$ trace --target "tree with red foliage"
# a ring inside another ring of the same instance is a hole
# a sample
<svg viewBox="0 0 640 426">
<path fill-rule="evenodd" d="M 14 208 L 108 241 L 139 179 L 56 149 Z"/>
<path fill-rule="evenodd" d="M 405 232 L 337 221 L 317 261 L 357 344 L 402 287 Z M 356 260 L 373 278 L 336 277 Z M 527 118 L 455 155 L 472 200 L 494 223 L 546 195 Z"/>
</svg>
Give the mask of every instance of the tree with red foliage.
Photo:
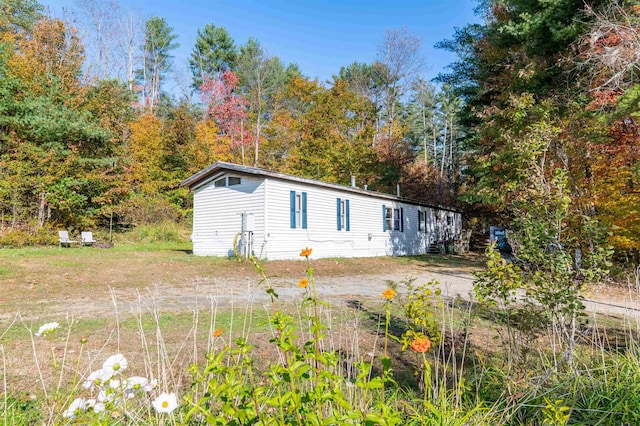
<svg viewBox="0 0 640 426">
<path fill-rule="evenodd" d="M 248 100 L 236 90 L 239 80 L 235 73 L 227 70 L 219 76 L 213 79 L 206 78 L 201 88 L 202 102 L 207 108 L 208 117 L 216 122 L 220 133 L 220 137 L 226 139 L 230 152 L 240 153 L 242 164 L 245 163 L 245 149 L 251 142 L 250 128 L 247 124 L 247 116 Z"/>
</svg>

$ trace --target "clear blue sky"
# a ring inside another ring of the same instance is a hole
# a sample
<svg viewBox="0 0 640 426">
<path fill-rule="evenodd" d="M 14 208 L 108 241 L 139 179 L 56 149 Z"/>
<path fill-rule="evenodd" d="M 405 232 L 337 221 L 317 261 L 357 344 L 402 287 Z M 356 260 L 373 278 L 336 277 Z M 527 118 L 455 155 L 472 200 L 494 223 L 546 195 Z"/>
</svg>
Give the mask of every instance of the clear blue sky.
<svg viewBox="0 0 640 426">
<path fill-rule="evenodd" d="M 429 80 L 455 59 L 452 54 L 434 48 L 434 44 L 453 35 L 454 29 L 479 20 L 474 14 L 476 0 L 398 0 L 394 1 L 362 0 L 319 0 L 297 1 L 275 0 L 197 0 L 181 1 L 159 0 L 119 0 L 123 7 L 133 7 L 146 17 L 157 16 L 163 17 L 179 36 L 177 40 L 181 47 L 174 52 L 174 64 L 183 67 L 193 47 L 198 29 L 209 23 L 225 27 L 238 45 L 244 44 L 250 36 L 257 39 L 269 54 L 280 57 L 284 63 L 296 62 L 304 75 L 326 81 L 342 67 L 356 61 L 370 63 L 376 59 L 377 48 L 382 42 L 387 29 L 396 29 L 406 26 L 410 34 L 421 37 L 427 66 L 422 75 Z M 60 16 L 62 7 L 73 10 L 77 5 L 78 0 L 40 0 L 54 16 Z"/>
</svg>

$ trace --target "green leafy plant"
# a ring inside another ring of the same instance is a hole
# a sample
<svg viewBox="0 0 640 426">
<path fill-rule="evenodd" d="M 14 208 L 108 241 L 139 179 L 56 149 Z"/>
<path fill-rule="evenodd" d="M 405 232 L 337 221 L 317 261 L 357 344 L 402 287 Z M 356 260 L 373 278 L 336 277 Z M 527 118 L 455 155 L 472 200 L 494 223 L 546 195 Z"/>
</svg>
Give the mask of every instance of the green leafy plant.
<svg viewBox="0 0 640 426">
<path fill-rule="evenodd" d="M 304 292 L 301 306 L 309 325 L 309 338 L 303 338 L 292 317 L 278 310 L 275 304 L 278 297 L 260 263 L 253 259 L 267 286 L 266 292 L 270 295 L 273 307 L 269 322 L 273 330 L 273 336 L 270 341 L 278 355 L 278 362 L 272 363 L 265 371 L 255 372 L 252 347 L 244 338 L 236 339 L 234 344 L 227 343 L 220 352 L 214 348 L 208 353 L 205 367 L 193 365 L 191 369 L 193 383 L 191 392 L 185 399 L 190 405 L 185 420 L 203 421 L 209 424 L 352 424 L 398 425 L 403 421 L 398 407 L 384 401 L 384 383 L 392 383 L 390 358 L 385 354 L 382 359 L 383 371 L 380 376 L 372 376 L 372 364 L 361 360 L 354 363 L 357 373 L 351 380 L 346 380 L 339 367 L 340 358 L 337 352 L 324 349 L 327 328 L 320 320 L 319 307 L 327 305 L 317 297 L 314 276 L 309 257 L 312 249 L 304 249 L 301 253 L 307 264 L 305 275 L 297 284 Z M 390 289 L 383 294 L 387 304 L 393 299 L 395 292 Z M 389 319 L 387 314 L 387 332 Z"/>
<path fill-rule="evenodd" d="M 546 397 L 544 399 L 546 405 L 541 411 L 543 418 L 542 424 L 546 426 L 562 426 L 566 425 L 570 417 L 570 407 L 564 405 L 564 401 L 560 399 L 553 401 Z"/>
</svg>

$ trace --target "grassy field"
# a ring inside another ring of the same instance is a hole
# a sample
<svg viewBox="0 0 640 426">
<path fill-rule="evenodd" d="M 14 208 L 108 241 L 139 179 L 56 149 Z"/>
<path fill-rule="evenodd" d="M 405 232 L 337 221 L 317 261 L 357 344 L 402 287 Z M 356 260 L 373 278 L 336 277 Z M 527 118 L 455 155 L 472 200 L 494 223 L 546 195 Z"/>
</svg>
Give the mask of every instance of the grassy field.
<svg viewBox="0 0 640 426">
<path fill-rule="evenodd" d="M 640 420 L 640 398 L 635 390 L 640 380 L 636 325 L 631 318 L 592 318 L 579 340 L 571 366 L 557 347 L 554 327 L 505 326 L 505 313 L 499 309 L 462 300 L 444 300 L 438 296 L 437 287 L 420 282 L 388 283 L 397 291 L 390 300 L 377 293 L 340 302 L 317 299 L 313 287 L 297 288 L 309 265 L 302 261 L 265 262 L 263 267 L 276 293 L 292 287 L 299 291 L 294 299 L 224 304 L 205 292 L 195 308 L 168 309 L 148 289 L 162 287 L 178 298 L 199 285 L 216 282 L 216 292 L 245 292 L 247 281 L 257 286 L 264 278 L 251 262 L 192 256 L 186 244 L 128 245 L 109 248 L 29 248 L 0 250 L 0 306 L 1 410 L 5 424 L 178 424 L 206 424 L 208 415 L 220 424 L 255 414 L 266 424 L 304 424 L 296 415 L 342 416 L 330 424 L 500 425 L 635 424 Z M 407 278 L 423 270 L 469 273 L 482 267 L 482 255 L 427 257 L 312 260 L 313 276 L 348 283 L 356 276 L 359 284 L 391 273 Z M 123 354 L 128 361 L 127 374 L 157 380 L 158 385 L 138 400 L 121 399 L 116 383 L 127 383 L 124 377 L 101 384 L 112 392 L 104 413 L 82 408 L 68 417 L 70 404 L 82 397 L 85 404 L 101 399 L 97 389 L 84 387 L 85 379 L 113 354 Z M 427 355 L 412 351 L 404 337 L 411 331 L 428 331 L 434 342 Z M 150 409 L 153 398 L 162 396 L 161 392 L 176 392 L 181 406 L 168 415 Z M 41 324 L 54 321 L 60 324 L 50 335 L 34 336 Z M 269 285 L 262 283 L 257 291 L 266 292 Z M 282 406 L 293 407 L 290 412 L 279 411 Z"/>
<path fill-rule="evenodd" d="M 257 285 L 263 279 L 252 262 L 224 258 L 200 257 L 190 254 L 190 243 L 164 243 L 160 244 L 127 244 L 106 249 L 86 247 L 82 248 L 35 247 L 0 250 L 0 284 L 3 290 L 0 296 L 0 343 L 22 355 L 8 362 L 15 373 L 8 375 L 19 388 L 28 388 L 30 382 L 22 381 L 20 370 L 30 371 L 30 365 L 22 357 L 31 358 L 29 328 L 33 331 L 41 324 L 52 321 L 67 322 L 73 333 L 70 343 L 74 351 L 78 351 L 77 342 L 81 337 L 96 345 L 105 345 L 99 351 L 116 350 L 139 351 L 139 333 L 154 331 L 159 325 L 164 333 L 163 338 L 168 347 L 182 347 L 186 336 L 207 346 L 212 328 L 223 327 L 232 333 L 263 332 L 266 314 L 263 306 L 221 306 L 207 299 L 208 293 L 201 294 L 201 307 L 197 313 L 192 309 L 177 310 L 140 303 L 139 297 L 149 295 L 157 286 L 178 296 L 200 283 L 216 282 L 216 293 L 243 291 L 246 282 Z M 328 259 L 313 260 L 313 268 L 324 278 L 340 278 L 373 276 L 393 272 L 408 277 L 418 268 L 438 270 L 452 269 L 470 271 L 477 269 L 482 261 L 480 256 L 436 256 L 398 258 Z M 293 288 L 306 269 L 304 263 L 296 260 L 267 262 L 262 265 L 271 280 L 289 280 Z M 332 314 L 336 319 L 353 317 L 354 312 L 364 319 L 367 315 L 361 311 L 335 306 Z M 67 344 L 66 337 L 57 332 L 55 343 L 56 350 Z M 279 306 L 285 311 L 295 312 L 300 306 L 282 302 Z"/>
<path fill-rule="evenodd" d="M 52 247 L 40 248 L 0 249 L 0 283 L 2 287 L 0 317 L 6 318 L 16 312 L 42 317 L 52 306 L 92 303 L 102 306 L 106 301 L 108 306 L 112 291 L 141 290 L 161 286 L 178 288 L 191 285 L 199 280 L 216 280 L 220 282 L 258 282 L 262 279 L 253 264 L 249 261 L 239 262 L 233 259 L 193 256 L 190 252 L 190 243 L 124 245 L 106 249 L 90 248 L 62 248 Z M 481 263 L 481 256 L 423 256 L 402 258 L 327 259 L 314 260 L 314 266 L 324 277 L 346 277 L 356 275 L 374 275 L 390 271 L 409 274 L 417 266 L 428 267 L 434 270 L 453 268 L 470 271 L 479 267 Z M 265 263 L 266 272 L 274 279 L 292 277 L 293 281 L 304 269 L 299 261 L 274 261 Z"/>
</svg>

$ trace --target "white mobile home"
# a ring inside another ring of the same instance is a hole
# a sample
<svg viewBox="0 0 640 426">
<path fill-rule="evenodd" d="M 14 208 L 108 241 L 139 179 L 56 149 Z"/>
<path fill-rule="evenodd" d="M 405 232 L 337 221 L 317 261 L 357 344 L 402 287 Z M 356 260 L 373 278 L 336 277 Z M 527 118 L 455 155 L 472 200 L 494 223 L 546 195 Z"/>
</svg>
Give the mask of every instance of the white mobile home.
<svg viewBox="0 0 640 426">
<path fill-rule="evenodd" d="M 313 249 L 313 257 L 362 257 L 392 255 L 411 255 L 424 254 L 437 245 L 458 238 L 462 230 L 461 211 L 358 188 L 339 185 L 229 163 L 217 162 L 180 183 L 194 191 L 193 231 L 192 235 L 193 253 L 197 255 L 225 256 L 240 255 L 271 259 L 297 259 L 302 248 L 309 247 Z"/>
</svg>

